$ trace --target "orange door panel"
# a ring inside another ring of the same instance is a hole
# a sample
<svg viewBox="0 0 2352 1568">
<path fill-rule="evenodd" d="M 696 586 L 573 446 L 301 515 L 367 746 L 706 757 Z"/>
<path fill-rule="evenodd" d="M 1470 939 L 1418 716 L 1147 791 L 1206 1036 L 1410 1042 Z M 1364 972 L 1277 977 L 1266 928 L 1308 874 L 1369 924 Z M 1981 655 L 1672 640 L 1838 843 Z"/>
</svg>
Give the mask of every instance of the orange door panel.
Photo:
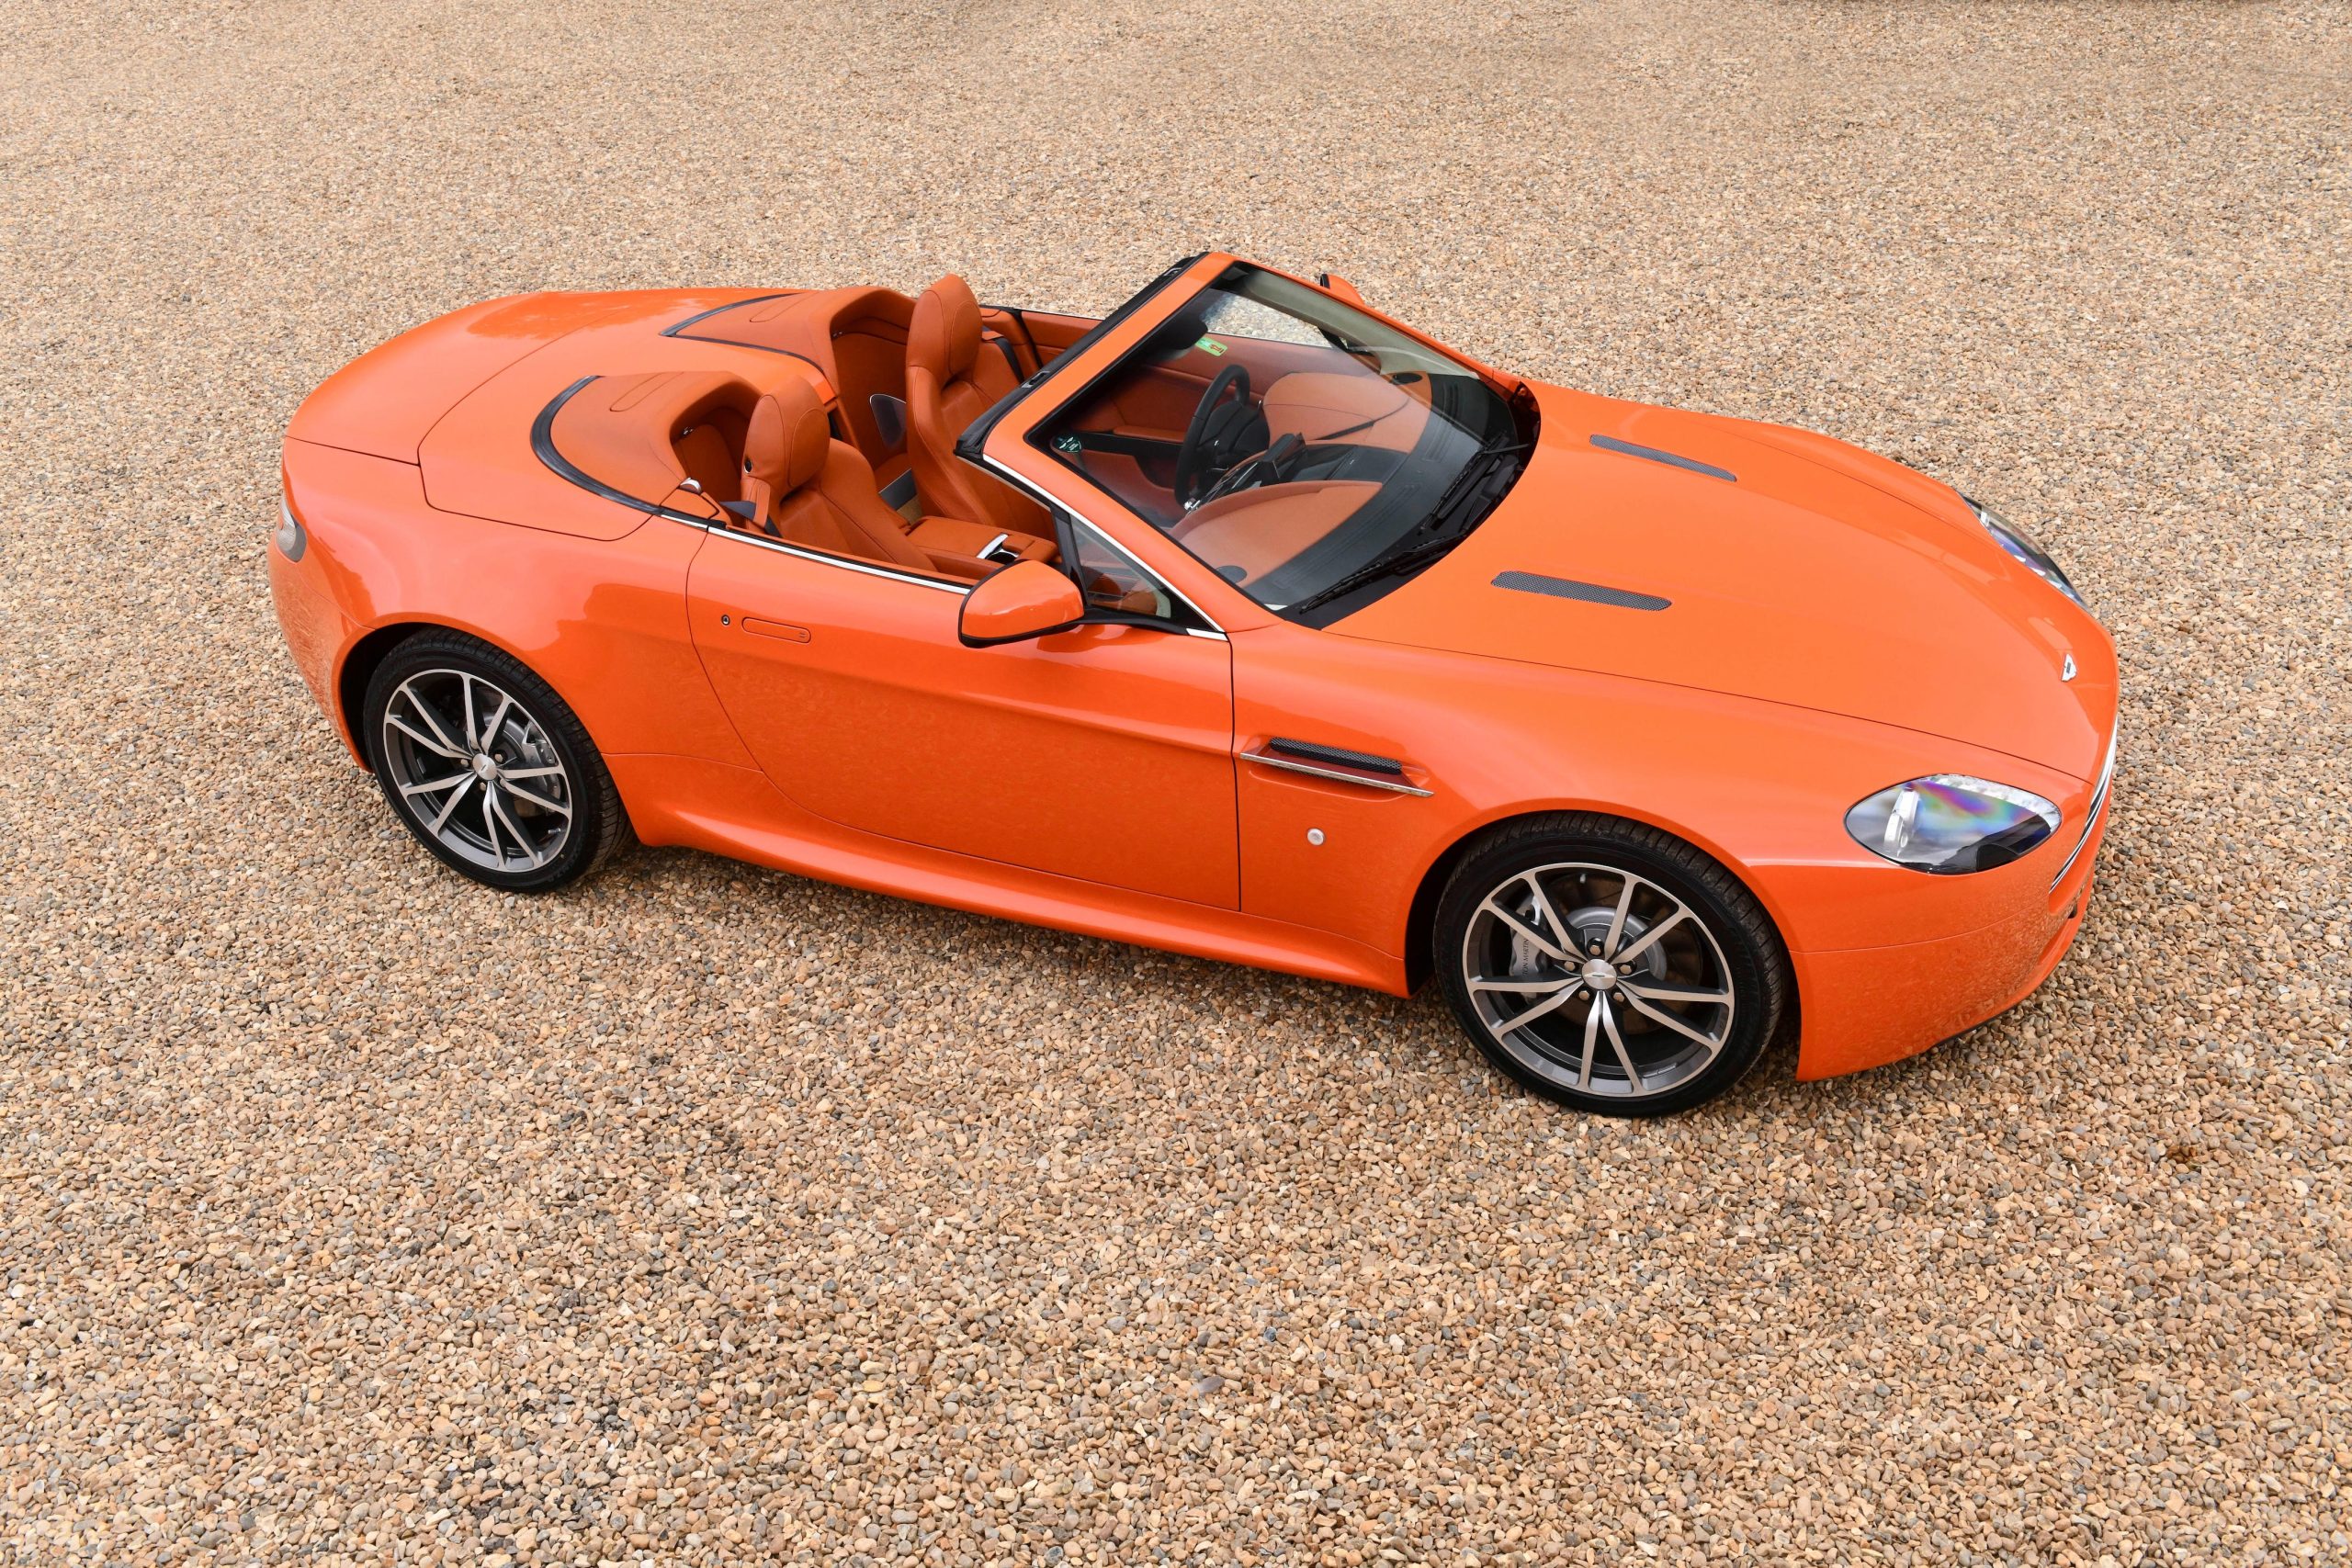
<svg viewBox="0 0 2352 1568">
<path fill-rule="evenodd" d="M 1229 649 L 1224 640 L 1136 627 L 1088 626 L 1035 641 L 972 649 L 957 639 L 962 592 L 767 547 L 739 535 L 712 535 L 692 565 L 688 608 L 695 641 L 720 698 L 755 759 L 789 797 L 816 815 L 875 834 L 1091 882 L 1232 909 L 1238 903 Z"/>
</svg>

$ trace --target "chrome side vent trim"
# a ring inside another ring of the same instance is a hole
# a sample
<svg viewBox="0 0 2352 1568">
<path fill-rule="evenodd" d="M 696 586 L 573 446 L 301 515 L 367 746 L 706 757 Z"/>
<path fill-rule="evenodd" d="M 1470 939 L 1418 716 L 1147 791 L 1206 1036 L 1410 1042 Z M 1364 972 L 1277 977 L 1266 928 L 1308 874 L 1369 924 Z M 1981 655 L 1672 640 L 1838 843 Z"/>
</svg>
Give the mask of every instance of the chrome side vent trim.
<svg viewBox="0 0 2352 1568">
<path fill-rule="evenodd" d="M 1396 760 L 1279 738 L 1269 739 L 1263 750 L 1238 753 L 1239 760 L 1280 770 L 1385 792 L 1426 798 L 1432 792 L 1406 782 L 1403 764 Z"/>
</svg>

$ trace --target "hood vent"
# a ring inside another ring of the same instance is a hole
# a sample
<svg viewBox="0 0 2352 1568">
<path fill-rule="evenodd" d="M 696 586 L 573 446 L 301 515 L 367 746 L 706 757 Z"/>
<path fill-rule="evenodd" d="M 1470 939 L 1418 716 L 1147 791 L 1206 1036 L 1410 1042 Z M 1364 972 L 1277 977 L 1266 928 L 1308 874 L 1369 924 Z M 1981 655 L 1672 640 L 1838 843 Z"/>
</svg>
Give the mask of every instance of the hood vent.
<svg viewBox="0 0 2352 1568">
<path fill-rule="evenodd" d="M 1650 460 L 1731 482 L 1736 482 L 1736 475 L 1729 470 L 1689 457 L 1655 448 L 1635 445 L 1600 434 L 1589 435 L 1590 444 L 1597 448 L 1614 453 Z"/>
<path fill-rule="evenodd" d="M 1591 604 L 1643 611 L 1661 611 L 1669 607 L 1671 601 L 1661 597 L 1592 583 L 1508 570 L 1493 578 L 1492 586 Z"/>
</svg>

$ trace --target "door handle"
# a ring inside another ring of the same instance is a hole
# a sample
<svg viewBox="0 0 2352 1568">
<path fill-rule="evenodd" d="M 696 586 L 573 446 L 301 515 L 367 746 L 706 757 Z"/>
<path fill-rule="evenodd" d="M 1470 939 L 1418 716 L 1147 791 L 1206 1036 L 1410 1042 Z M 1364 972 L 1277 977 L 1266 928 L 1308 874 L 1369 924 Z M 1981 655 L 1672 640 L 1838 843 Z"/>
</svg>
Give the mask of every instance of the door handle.
<svg viewBox="0 0 2352 1568">
<path fill-rule="evenodd" d="M 745 615 L 741 619 L 742 629 L 752 634 L 797 643 L 808 643 L 811 639 L 811 633 L 807 627 Z"/>
<path fill-rule="evenodd" d="M 1407 782 L 1404 764 L 1394 759 L 1281 738 L 1272 738 L 1261 749 L 1239 753 L 1240 760 L 1268 767 L 1391 793 L 1426 798 L 1432 792 Z"/>
</svg>

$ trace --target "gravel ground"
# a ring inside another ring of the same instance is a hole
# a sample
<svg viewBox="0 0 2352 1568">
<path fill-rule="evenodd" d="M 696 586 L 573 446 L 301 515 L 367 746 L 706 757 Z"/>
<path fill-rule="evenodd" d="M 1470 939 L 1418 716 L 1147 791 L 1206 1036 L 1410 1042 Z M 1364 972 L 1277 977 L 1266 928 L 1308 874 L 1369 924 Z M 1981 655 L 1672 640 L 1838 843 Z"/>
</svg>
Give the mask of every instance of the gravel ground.
<svg viewBox="0 0 2352 1568">
<path fill-rule="evenodd" d="M 0 456 L 8 477 L 0 594 L 0 1562 L 2346 1562 L 2349 1556 L 2347 890 L 2352 17 L 2340 8 L 1369 6 L 568 6 L 513 23 L 458 2 L 1 5 Z M 344 759 L 281 651 L 261 569 L 284 422 L 322 376 L 398 329 L 476 299 L 530 288 L 973 279 L 985 297 L 1102 310 L 1177 255 L 1212 243 L 1348 273 L 1370 297 L 1491 360 L 1565 383 L 1823 428 L 1954 479 L 2047 536 L 2123 646 L 2128 736 L 2099 899 L 2071 960 L 2027 1006 L 1911 1065 L 1804 1087 L 1780 1055 L 1728 1103 L 1660 1126 L 1578 1120 L 1502 1088 L 1429 997 L 1410 1003 L 1031 931 L 658 850 L 551 901 L 501 899 L 435 867 Z"/>
</svg>

